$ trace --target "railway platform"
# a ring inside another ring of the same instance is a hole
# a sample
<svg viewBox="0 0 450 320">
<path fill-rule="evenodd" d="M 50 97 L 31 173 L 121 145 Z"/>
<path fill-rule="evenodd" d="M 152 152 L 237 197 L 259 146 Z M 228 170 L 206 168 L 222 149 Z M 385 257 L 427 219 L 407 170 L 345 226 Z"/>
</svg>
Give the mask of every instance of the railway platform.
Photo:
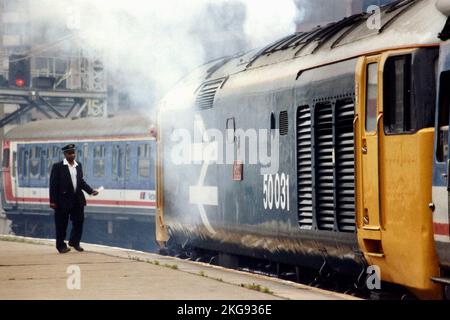
<svg viewBox="0 0 450 320">
<path fill-rule="evenodd" d="M 176 258 L 126 249 L 87 244 L 83 244 L 84 252 L 73 251 L 62 255 L 57 253 L 52 240 L 0 235 L 0 300 L 53 300 L 57 299 L 70 300 L 74 299 L 89 300 L 119 299 L 128 300 L 283 300 L 340 300 L 355 299 L 354 297 L 310 287 L 292 282 L 255 274 L 232 270 L 199 262 L 188 261 Z"/>
</svg>

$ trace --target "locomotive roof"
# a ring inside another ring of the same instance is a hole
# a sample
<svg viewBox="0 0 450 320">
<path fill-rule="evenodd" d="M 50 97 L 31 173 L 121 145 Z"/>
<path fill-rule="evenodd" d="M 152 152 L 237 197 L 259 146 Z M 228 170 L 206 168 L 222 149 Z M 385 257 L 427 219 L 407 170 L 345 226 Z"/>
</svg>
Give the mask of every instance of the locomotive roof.
<svg viewBox="0 0 450 320">
<path fill-rule="evenodd" d="M 354 15 L 322 27 L 318 27 L 308 32 L 299 32 L 275 42 L 264 48 L 254 56 L 246 66 L 246 68 L 254 68 L 272 63 L 276 61 L 299 58 L 309 65 L 316 64 L 330 60 L 336 60 L 361 55 L 368 52 L 381 50 L 391 47 L 396 47 L 440 43 L 439 34 L 443 31 L 447 18 L 436 7 L 436 0 L 401 0 L 380 8 L 380 29 L 374 27 L 372 23 L 377 21 L 373 13 L 363 13 Z"/>
<path fill-rule="evenodd" d="M 154 127 L 153 123 L 149 117 L 144 115 L 121 115 L 110 117 L 93 117 L 73 119 L 56 119 L 35 121 L 19 126 L 13 128 L 6 133 L 5 138 L 10 140 L 21 139 L 64 139 L 100 137 L 114 137 L 137 136 L 150 136 L 150 130 Z"/>
<path fill-rule="evenodd" d="M 364 13 L 351 16 L 322 27 L 319 26 L 308 32 L 297 32 L 273 43 L 261 49 L 230 57 L 221 58 L 206 64 L 198 68 L 171 90 L 161 102 L 160 108 L 183 108 L 193 104 L 204 103 L 211 104 L 211 97 L 215 103 L 226 96 L 242 94 L 242 90 L 249 92 L 255 91 L 259 92 L 268 88 L 273 88 L 273 84 L 277 82 L 277 87 L 289 86 L 301 70 L 306 70 L 339 61 L 348 60 L 362 55 L 384 51 L 389 49 L 436 45 L 442 41 L 439 37 L 445 26 L 447 17 L 436 8 L 436 0 L 400 0 L 381 8 L 380 17 L 381 24 L 379 29 L 368 27 L 376 17 L 371 13 Z M 212 92 L 215 88 L 222 88 L 214 98 Z M 197 93 L 200 98 L 196 100 Z"/>
<path fill-rule="evenodd" d="M 442 31 L 447 19 L 436 7 L 436 0 L 399 0 L 380 8 L 379 27 L 377 24 L 376 13 L 360 13 L 329 24 L 325 26 L 319 26 L 307 32 L 297 32 L 267 46 L 254 55 L 246 66 L 246 69 L 255 68 L 284 60 L 300 58 L 299 60 L 310 61 L 314 63 L 312 57 L 318 57 L 317 62 L 328 60 L 336 60 L 352 56 L 358 56 L 368 52 L 380 50 L 391 47 L 397 47 L 424 44 L 440 43 L 439 35 Z"/>
</svg>

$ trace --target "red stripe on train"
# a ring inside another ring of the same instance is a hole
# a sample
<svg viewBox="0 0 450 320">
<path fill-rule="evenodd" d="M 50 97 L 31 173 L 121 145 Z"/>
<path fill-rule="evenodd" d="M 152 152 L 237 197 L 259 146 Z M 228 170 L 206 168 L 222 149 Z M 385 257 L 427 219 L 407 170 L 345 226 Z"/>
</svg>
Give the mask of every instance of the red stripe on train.
<svg viewBox="0 0 450 320">
<path fill-rule="evenodd" d="M 10 170 L 6 168 L 3 172 L 3 178 L 5 193 L 5 199 L 9 202 L 27 202 L 47 204 L 49 203 L 49 198 L 42 198 L 20 197 L 15 197 L 12 192 L 11 177 Z M 153 201 L 140 201 L 102 200 L 92 200 L 88 199 L 87 202 L 88 204 L 97 205 L 109 205 L 130 206 L 134 206 L 155 207 L 157 202 Z"/>
<path fill-rule="evenodd" d="M 5 199 L 8 201 L 14 201 L 15 197 L 13 195 L 12 191 L 11 178 L 10 169 L 8 168 L 9 169 L 4 169 L 3 174 L 4 192 L 5 190 L 4 196 L 5 194 Z"/>
<path fill-rule="evenodd" d="M 434 223 L 433 226 L 434 234 L 438 235 L 449 236 L 450 236 L 450 226 L 449 224 L 441 223 Z"/>
</svg>

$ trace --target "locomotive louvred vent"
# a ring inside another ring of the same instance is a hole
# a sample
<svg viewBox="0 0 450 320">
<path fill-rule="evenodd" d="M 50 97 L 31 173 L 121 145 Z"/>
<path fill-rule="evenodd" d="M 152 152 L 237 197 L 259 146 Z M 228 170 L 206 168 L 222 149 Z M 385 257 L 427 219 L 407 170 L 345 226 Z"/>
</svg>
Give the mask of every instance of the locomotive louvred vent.
<svg viewBox="0 0 450 320">
<path fill-rule="evenodd" d="M 217 90 L 220 88 L 225 80 L 225 78 L 220 78 L 222 79 L 218 79 L 204 82 L 200 87 L 198 91 L 195 103 L 197 107 L 198 108 L 203 110 L 212 108 L 214 104 L 214 101 Z"/>
<path fill-rule="evenodd" d="M 334 154 L 333 141 L 333 113 L 331 104 L 318 104 L 315 108 L 315 153 L 316 166 L 315 170 L 316 184 L 316 215 L 317 225 L 320 230 L 333 230 L 335 217 L 334 206 L 334 179 L 333 158 Z"/>
<path fill-rule="evenodd" d="M 299 225 L 301 229 L 316 229 L 328 231 L 355 232 L 355 166 L 353 125 L 354 115 L 354 105 L 353 100 L 349 98 L 332 103 L 319 103 L 314 108 L 314 117 L 309 106 L 300 106 L 297 111 L 297 153 L 298 187 L 298 209 Z"/>
<path fill-rule="evenodd" d="M 286 111 L 281 111 L 280 114 L 279 121 L 279 125 L 280 135 L 287 135 L 288 133 L 288 112 Z"/>
<path fill-rule="evenodd" d="M 299 224 L 301 229 L 312 229 L 313 221 L 312 176 L 312 147 L 311 124 L 311 114 L 309 106 L 300 106 L 297 111 L 297 156 L 298 172 L 297 176 L 298 192 L 298 214 Z"/>
<path fill-rule="evenodd" d="M 352 232 L 355 231 L 355 172 L 354 141 L 353 125 L 354 115 L 354 103 L 350 100 L 336 104 L 336 122 L 335 126 L 336 136 L 336 175 L 337 211 L 338 227 L 340 231 Z"/>
</svg>

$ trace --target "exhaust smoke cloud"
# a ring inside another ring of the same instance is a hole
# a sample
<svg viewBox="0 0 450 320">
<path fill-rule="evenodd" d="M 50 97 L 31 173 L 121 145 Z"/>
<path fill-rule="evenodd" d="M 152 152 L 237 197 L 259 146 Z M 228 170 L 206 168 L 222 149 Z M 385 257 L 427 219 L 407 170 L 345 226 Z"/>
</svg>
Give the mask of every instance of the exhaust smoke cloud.
<svg viewBox="0 0 450 320">
<path fill-rule="evenodd" d="M 69 40 L 61 41 L 58 46 L 63 47 L 73 43 L 87 51 L 97 52 L 102 56 L 110 78 L 119 83 L 135 103 L 148 108 L 182 77 L 198 66 L 212 59 L 256 48 L 295 31 L 295 22 L 297 15 L 297 8 L 294 0 L 271 1 L 267 0 L 166 0 L 162 1 L 116 0 L 44 0 L 31 2 L 30 14 L 33 26 L 40 26 L 33 31 L 48 44 L 72 34 Z"/>
</svg>

